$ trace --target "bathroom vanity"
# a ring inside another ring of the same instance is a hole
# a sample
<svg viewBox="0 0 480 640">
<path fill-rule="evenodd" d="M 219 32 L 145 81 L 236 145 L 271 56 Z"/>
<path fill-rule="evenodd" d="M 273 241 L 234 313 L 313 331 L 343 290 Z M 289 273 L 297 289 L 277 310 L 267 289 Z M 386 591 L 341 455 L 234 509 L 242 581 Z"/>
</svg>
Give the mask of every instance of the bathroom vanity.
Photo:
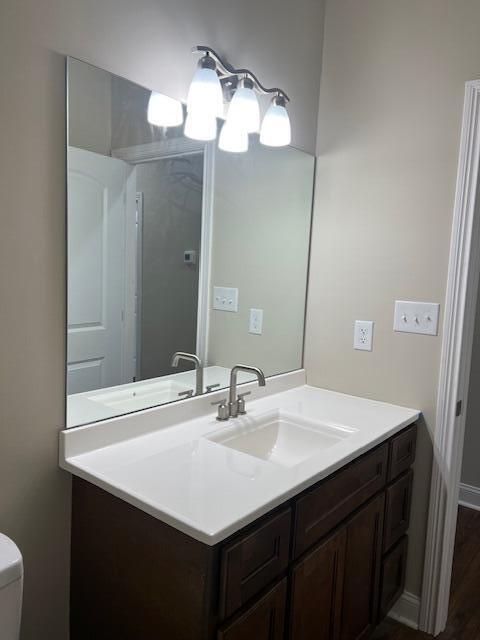
<svg viewBox="0 0 480 640">
<path fill-rule="evenodd" d="M 63 433 L 61 465 L 75 474 L 73 490 L 71 606 L 72 639 L 99 638 L 204 640 L 352 639 L 367 638 L 403 592 L 418 412 L 302 385 L 276 393 L 256 389 L 257 399 L 250 403 L 247 416 L 220 424 L 211 413 L 158 429 L 170 407 L 158 408 L 153 428 L 131 439 L 127 419 L 123 436 L 120 422 L 115 443 L 112 429 L 99 434 L 88 433 L 102 424 Z M 247 453 L 253 434 L 264 434 L 275 420 L 278 458 L 267 455 L 257 441 Z M 308 440 L 309 453 L 295 442 L 321 434 L 321 441 Z M 193 399 L 200 413 L 208 410 L 205 399 Z M 284 456 L 282 441 L 289 437 L 288 450 L 295 458 Z"/>
<path fill-rule="evenodd" d="M 66 430 L 61 433 L 60 466 L 73 475 L 71 598 L 71 640 L 358 640 L 367 638 L 403 591 L 418 411 L 310 387 L 303 371 L 304 330 L 315 158 L 289 146 L 274 148 L 250 133 L 246 153 L 230 153 L 211 142 L 185 137 L 183 126 L 155 127 L 148 118 L 150 101 L 161 94 L 80 61 L 68 59 L 68 289 Z M 84 95 L 105 114 L 105 143 L 91 148 L 90 141 L 98 137 L 83 114 Z"/>
</svg>

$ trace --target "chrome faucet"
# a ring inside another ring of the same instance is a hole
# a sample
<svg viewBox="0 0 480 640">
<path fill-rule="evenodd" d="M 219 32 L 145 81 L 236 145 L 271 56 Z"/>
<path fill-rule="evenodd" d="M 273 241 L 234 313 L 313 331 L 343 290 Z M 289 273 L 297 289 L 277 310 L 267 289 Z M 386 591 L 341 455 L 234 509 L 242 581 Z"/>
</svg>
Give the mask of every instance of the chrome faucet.
<svg viewBox="0 0 480 640">
<path fill-rule="evenodd" d="M 173 354 L 171 361 L 171 367 L 177 367 L 180 360 L 184 360 L 195 363 L 196 384 L 195 395 L 201 395 L 203 392 L 203 367 L 202 363 L 200 359 L 197 355 L 179 351 Z"/>
<path fill-rule="evenodd" d="M 249 395 L 250 391 L 237 396 L 237 375 L 239 371 L 255 374 L 257 378 L 259 386 L 265 386 L 265 376 L 261 369 L 251 366 L 238 364 L 231 369 L 230 380 L 229 399 L 228 408 L 230 417 L 236 417 L 240 414 L 246 414 L 244 396 Z"/>
</svg>

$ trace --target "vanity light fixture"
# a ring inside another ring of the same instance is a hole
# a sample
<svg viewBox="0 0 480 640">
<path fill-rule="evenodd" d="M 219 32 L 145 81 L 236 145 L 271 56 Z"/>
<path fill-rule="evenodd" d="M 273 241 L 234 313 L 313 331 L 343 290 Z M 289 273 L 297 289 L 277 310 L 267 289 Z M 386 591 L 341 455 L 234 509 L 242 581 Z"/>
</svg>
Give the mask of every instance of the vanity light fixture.
<svg viewBox="0 0 480 640">
<path fill-rule="evenodd" d="M 223 124 L 219 138 L 219 143 L 218 145 L 221 150 L 236 153 L 242 153 L 247 151 L 249 142 L 248 139 L 248 132 L 242 128 L 230 123 L 228 117 L 224 124 Z"/>
<path fill-rule="evenodd" d="M 183 108 L 181 102 L 156 91 L 152 91 L 148 103 L 147 118 L 149 123 L 156 126 L 169 127 L 180 126 L 183 122 Z"/>
<path fill-rule="evenodd" d="M 207 142 L 215 139 L 217 134 L 217 122 L 216 117 L 208 116 L 202 113 L 198 113 L 194 112 L 187 113 L 185 122 L 184 131 L 185 136 L 192 139 Z"/>
<path fill-rule="evenodd" d="M 248 133 L 258 132 L 260 128 L 260 111 L 258 99 L 254 89 L 254 84 L 250 77 L 246 77 L 240 81 L 239 86 L 235 91 L 228 110 L 227 120 L 231 126 L 242 128 Z"/>
<path fill-rule="evenodd" d="M 260 133 L 260 142 L 266 146 L 279 147 L 288 145 L 291 141 L 291 127 L 289 118 L 285 106 L 285 99 L 281 96 L 274 98 L 264 117 Z"/>
<path fill-rule="evenodd" d="M 222 88 L 219 77 L 216 70 L 216 62 L 208 53 L 200 59 L 189 89 L 187 100 L 187 113 L 200 117 L 201 114 L 207 118 L 223 117 L 223 97 Z"/>
<path fill-rule="evenodd" d="M 184 132 L 187 137 L 203 141 L 212 140 L 216 137 L 216 124 L 211 121 L 218 117 L 223 117 L 224 102 L 230 102 L 227 118 L 222 127 L 219 140 L 219 148 L 226 151 L 243 152 L 248 149 L 248 134 L 261 130 L 260 142 L 268 146 L 287 146 L 291 140 L 291 126 L 286 107 L 289 97 L 281 88 L 266 88 L 258 79 L 254 73 L 247 69 L 237 69 L 226 62 L 210 47 L 198 45 L 191 51 L 203 54 L 190 86 L 187 101 L 187 116 Z M 260 129 L 260 109 L 257 95 L 274 95 L 272 103 L 267 112 Z"/>
</svg>

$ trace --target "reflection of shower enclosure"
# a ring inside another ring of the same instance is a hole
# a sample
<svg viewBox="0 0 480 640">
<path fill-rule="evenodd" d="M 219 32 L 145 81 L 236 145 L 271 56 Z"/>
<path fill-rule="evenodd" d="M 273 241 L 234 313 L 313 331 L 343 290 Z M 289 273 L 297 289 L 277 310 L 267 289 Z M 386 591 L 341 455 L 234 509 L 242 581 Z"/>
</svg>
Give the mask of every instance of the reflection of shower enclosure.
<svg viewBox="0 0 480 640">
<path fill-rule="evenodd" d="M 142 206 L 141 227 L 141 296 L 139 312 L 139 355 L 138 380 L 167 375 L 173 371 L 169 363 L 173 352 L 177 350 L 195 352 L 197 348 L 197 325 L 200 243 L 202 227 L 203 167 L 203 153 L 194 153 L 163 158 L 136 165 L 137 179 L 137 191 L 141 193 Z"/>
</svg>

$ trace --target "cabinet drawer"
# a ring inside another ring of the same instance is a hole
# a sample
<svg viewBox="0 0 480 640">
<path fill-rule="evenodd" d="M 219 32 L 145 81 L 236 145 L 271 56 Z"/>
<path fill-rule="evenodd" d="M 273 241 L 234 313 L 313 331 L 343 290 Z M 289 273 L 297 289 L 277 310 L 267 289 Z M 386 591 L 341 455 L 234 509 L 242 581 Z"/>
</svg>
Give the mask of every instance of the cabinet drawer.
<svg viewBox="0 0 480 640">
<path fill-rule="evenodd" d="M 285 614 L 286 586 L 286 579 L 284 579 L 257 602 L 233 621 L 219 630 L 217 636 L 218 640 L 283 640 L 284 636 Z"/>
<path fill-rule="evenodd" d="M 220 604 L 220 614 L 222 618 L 227 617 L 240 607 L 287 568 L 289 557 L 291 518 L 291 509 L 288 508 L 268 520 L 255 530 L 226 546 L 222 551 L 221 561 Z"/>
<path fill-rule="evenodd" d="M 415 459 L 417 429 L 417 425 L 415 424 L 406 429 L 392 439 L 390 443 L 389 463 L 388 476 L 388 481 L 392 480 L 408 469 L 413 463 Z"/>
<path fill-rule="evenodd" d="M 386 489 L 386 501 L 384 531 L 384 551 L 388 551 L 407 531 L 409 526 L 412 493 L 413 471 L 410 469 L 407 473 L 401 476 L 390 486 Z"/>
<path fill-rule="evenodd" d="M 406 564 L 407 560 L 408 539 L 405 535 L 390 552 L 385 556 L 382 564 L 381 579 L 380 606 L 380 620 L 385 617 L 403 592 L 405 583 Z"/>
<path fill-rule="evenodd" d="M 320 539 L 357 508 L 385 486 L 387 472 L 388 450 L 388 442 L 373 451 L 366 454 L 346 468 L 339 471 L 332 477 L 322 482 L 298 500 L 295 509 L 295 533 L 294 552 L 296 557 Z"/>
</svg>

